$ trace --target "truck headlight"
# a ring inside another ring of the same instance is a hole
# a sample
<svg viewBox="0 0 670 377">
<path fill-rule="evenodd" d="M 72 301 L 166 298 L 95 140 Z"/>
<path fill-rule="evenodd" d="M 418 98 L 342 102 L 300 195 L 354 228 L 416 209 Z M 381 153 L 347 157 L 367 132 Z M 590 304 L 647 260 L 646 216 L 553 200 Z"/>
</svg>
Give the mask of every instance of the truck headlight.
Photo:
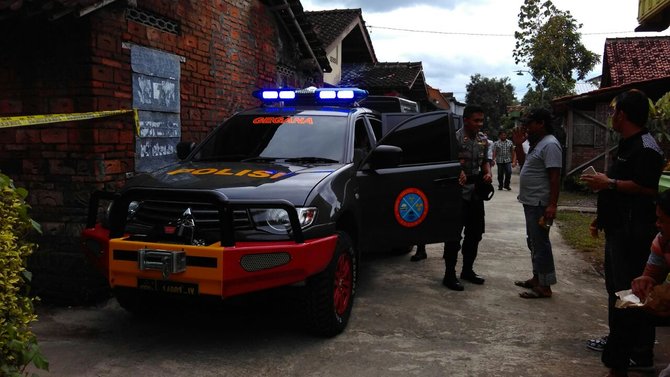
<svg viewBox="0 0 670 377">
<path fill-rule="evenodd" d="M 276 234 L 286 234 L 286 232 L 291 230 L 291 226 L 287 210 L 276 208 L 271 209 L 251 209 L 250 212 L 251 217 L 257 229 Z M 301 228 L 303 229 L 311 225 L 316 217 L 317 209 L 313 207 L 299 207 L 296 208 Z"/>
<path fill-rule="evenodd" d="M 104 227 L 109 228 L 109 223 L 111 211 L 114 204 L 112 200 L 107 206 L 102 216 L 101 222 Z M 131 220 L 134 216 L 139 207 L 140 202 L 136 201 L 132 201 L 129 203 L 128 210 L 127 221 Z"/>
</svg>

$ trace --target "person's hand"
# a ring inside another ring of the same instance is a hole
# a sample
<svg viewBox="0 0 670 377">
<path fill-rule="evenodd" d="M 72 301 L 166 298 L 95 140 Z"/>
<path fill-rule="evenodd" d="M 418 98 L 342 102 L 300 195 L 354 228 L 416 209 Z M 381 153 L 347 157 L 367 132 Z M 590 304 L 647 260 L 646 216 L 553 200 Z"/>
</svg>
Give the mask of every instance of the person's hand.
<svg viewBox="0 0 670 377">
<path fill-rule="evenodd" d="M 557 206 L 553 204 L 549 204 L 545 209 L 544 216 L 545 220 L 554 220 L 556 216 L 557 208 Z"/>
<path fill-rule="evenodd" d="M 462 186 L 464 186 L 465 185 L 467 181 L 467 177 L 464 171 L 462 170 L 460 173 L 458 180 L 459 184 Z"/>
<path fill-rule="evenodd" d="M 495 160 L 491 160 L 490 162 L 490 166 L 493 167 L 494 167 L 496 163 Z"/>
<path fill-rule="evenodd" d="M 580 179 L 588 185 L 593 191 L 597 191 L 607 189 L 609 184 L 609 178 L 606 174 L 602 173 L 597 173 L 594 175 L 580 175 Z"/>
<path fill-rule="evenodd" d="M 512 162 L 512 166 L 513 168 L 517 167 L 518 163 L 516 162 Z"/>
<path fill-rule="evenodd" d="M 632 292 L 643 302 L 645 301 L 647 296 L 651 291 L 656 284 L 655 280 L 648 276 L 641 276 L 634 279 L 631 284 Z"/>
<path fill-rule="evenodd" d="M 489 173 L 485 173 L 482 178 L 484 183 L 492 183 L 492 175 Z"/>
</svg>

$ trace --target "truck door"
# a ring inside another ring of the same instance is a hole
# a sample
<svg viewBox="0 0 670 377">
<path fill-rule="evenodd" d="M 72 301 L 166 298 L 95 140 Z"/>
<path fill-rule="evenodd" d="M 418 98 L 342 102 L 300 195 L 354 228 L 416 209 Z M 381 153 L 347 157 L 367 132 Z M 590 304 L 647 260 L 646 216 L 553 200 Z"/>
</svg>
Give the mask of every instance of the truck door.
<svg viewBox="0 0 670 377">
<path fill-rule="evenodd" d="M 361 246 L 364 250 L 378 250 L 415 245 L 421 243 L 435 243 L 457 238 L 460 232 L 461 186 L 457 183 L 461 168 L 457 157 L 456 142 L 450 113 L 441 111 L 415 115 L 401 122 L 379 141 L 375 149 L 363 162 L 357 172 L 363 223 Z M 402 159 L 400 163 L 376 163 L 375 154 L 390 150 L 398 152 L 398 148 L 402 149 Z"/>
</svg>

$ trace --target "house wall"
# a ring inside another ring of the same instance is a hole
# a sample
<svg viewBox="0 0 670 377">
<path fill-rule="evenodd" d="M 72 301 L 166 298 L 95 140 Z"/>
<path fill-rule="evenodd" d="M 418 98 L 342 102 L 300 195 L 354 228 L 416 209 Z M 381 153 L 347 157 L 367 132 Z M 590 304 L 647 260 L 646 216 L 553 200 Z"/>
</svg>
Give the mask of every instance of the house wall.
<svg viewBox="0 0 670 377">
<path fill-rule="evenodd" d="M 133 92 L 132 46 L 140 46 L 180 56 L 179 99 L 178 116 L 181 139 L 199 141 L 214 127 L 233 112 L 258 104 L 250 95 L 254 89 L 273 85 L 278 82 L 298 86 L 314 80 L 311 73 L 297 71 L 299 53 L 293 51 L 269 10 L 258 0 L 205 2 L 148 0 L 140 2 L 145 19 L 137 21 L 127 19 L 126 2 L 116 2 L 81 18 L 65 17 L 56 21 L 2 21 L 0 32 L 7 37 L 0 38 L 0 116 L 26 115 L 131 109 L 138 93 Z M 136 137 L 133 115 L 127 114 L 92 120 L 0 129 L 0 170 L 14 179 L 17 185 L 27 188 L 33 216 L 43 227 L 43 234 L 38 241 L 40 248 L 31 262 L 37 291 L 42 297 L 59 296 L 63 292 L 70 296 L 88 296 L 87 285 L 96 279 L 76 270 L 82 265 L 78 241 L 84 223 L 89 195 L 94 189 L 117 190 L 135 173 L 136 153 Z M 179 26 L 177 33 L 153 27 L 164 20 L 176 22 Z"/>
<path fill-rule="evenodd" d="M 611 138 L 612 138 L 611 131 L 607 126 L 607 109 L 610 103 L 599 102 L 594 104 L 589 108 L 584 108 L 577 110 L 572 110 L 572 124 L 570 125 L 572 138 L 571 143 L 572 148 L 570 161 L 570 165 L 566 167 L 566 173 L 574 169 L 578 169 L 576 175 L 583 170 L 578 168 L 584 164 L 593 165 L 596 170 L 601 172 L 605 170 L 605 159 L 603 155 L 606 150 L 606 143 L 612 143 Z M 588 162 L 599 156 L 600 156 L 596 161 Z M 567 121 L 562 124 L 569 124 Z M 609 131 L 610 135 L 606 135 Z"/>
<path fill-rule="evenodd" d="M 323 73 L 323 82 L 336 86 L 340 84 L 342 73 L 342 69 L 341 65 L 342 59 L 342 52 L 341 43 L 336 43 L 335 48 L 328 52 L 327 55 L 332 71 L 328 73 Z"/>
<path fill-rule="evenodd" d="M 573 161 L 572 168 L 579 166 L 587 162 L 604 153 L 605 149 L 603 148 L 596 148 L 588 146 L 575 146 L 572 153 Z M 594 162 L 587 164 L 593 166 L 597 171 L 602 172 L 604 171 L 604 158 L 600 158 Z M 576 173 L 577 177 L 580 174 Z"/>
</svg>

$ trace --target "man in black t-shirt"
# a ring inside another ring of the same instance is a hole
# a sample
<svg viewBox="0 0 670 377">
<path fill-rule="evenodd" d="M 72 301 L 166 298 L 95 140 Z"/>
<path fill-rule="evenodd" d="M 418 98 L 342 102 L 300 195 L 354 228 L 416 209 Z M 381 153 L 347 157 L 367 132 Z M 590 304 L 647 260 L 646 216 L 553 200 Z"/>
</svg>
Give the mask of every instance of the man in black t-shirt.
<svg viewBox="0 0 670 377">
<path fill-rule="evenodd" d="M 631 90 L 616 96 L 611 109 L 612 128 L 622 136 L 612 165 L 606 174 L 601 173 L 581 177 L 594 191 L 598 191 L 597 218 L 592 225 L 605 232 L 605 275 L 608 298 L 609 335 L 603 351 L 602 361 L 610 370 L 609 376 L 626 376 L 628 369 L 653 368 L 653 347 L 655 336 L 655 326 L 633 309 L 615 309 L 616 292 L 631 288 L 631 281 L 642 273 L 648 257 L 651 243 L 656 233 L 655 220 L 655 198 L 664 161 L 661 149 L 645 127 L 648 117 L 649 101 L 645 94 L 638 90 Z"/>
</svg>

